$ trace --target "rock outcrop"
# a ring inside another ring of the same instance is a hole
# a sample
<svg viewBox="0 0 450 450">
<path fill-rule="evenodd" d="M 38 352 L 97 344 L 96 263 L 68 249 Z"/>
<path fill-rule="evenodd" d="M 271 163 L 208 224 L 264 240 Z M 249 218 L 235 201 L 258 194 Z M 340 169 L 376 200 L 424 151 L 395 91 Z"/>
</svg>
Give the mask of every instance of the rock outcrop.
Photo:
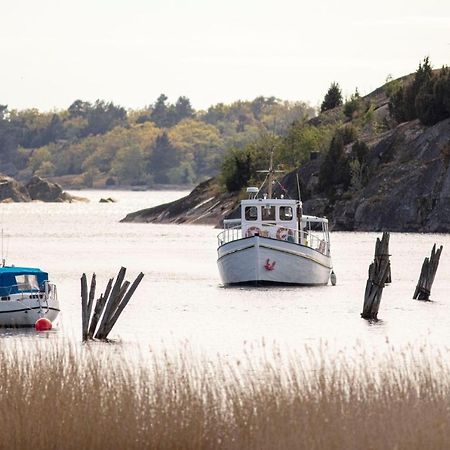
<svg viewBox="0 0 450 450">
<path fill-rule="evenodd" d="M 61 187 L 58 184 L 50 182 L 35 175 L 25 186 L 11 177 L 4 176 L 0 176 L 0 202 L 28 202 L 32 201 L 53 202 L 64 202 L 83 201 L 84 199 L 78 197 L 74 197 L 63 191 Z"/>
<path fill-rule="evenodd" d="M 10 177 L 6 176 L 0 176 L 0 202 L 27 202 L 32 201 L 28 191 L 23 184 L 18 182 L 14 179 Z"/>
<path fill-rule="evenodd" d="M 199 185 L 187 196 L 170 203 L 138 211 L 127 215 L 121 222 L 152 222 L 175 223 L 191 223 L 216 224 L 231 212 L 236 207 L 238 200 L 234 194 L 227 193 L 223 194 L 218 191 L 217 184 L 214 179 L 209 179 Z"/>
<path fill-rule="evenodd" d="M 61 187 L 57 184 L 41 178 L 37 176 L 33 176 L 26 186 L 32 200 L 37 200 L 45 202 L 71 202 L 71 196 L 63 191 Z"/>
</svg>

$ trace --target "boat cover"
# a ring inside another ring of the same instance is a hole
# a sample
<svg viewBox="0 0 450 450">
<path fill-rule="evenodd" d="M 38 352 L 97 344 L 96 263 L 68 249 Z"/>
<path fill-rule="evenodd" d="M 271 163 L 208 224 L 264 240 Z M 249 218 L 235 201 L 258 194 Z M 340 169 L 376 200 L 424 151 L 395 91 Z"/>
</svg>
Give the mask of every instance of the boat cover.
<svg viewBox="0 0 450 450">
<path fill-rule="evenodd" d="M 37 268 L 15 267 L 0 267 L 0 296 L 6 296 L 8 295 L 26 291 L 32 291 L 42 288 L 43 283 L 48 280 L 48 274 Z"/>
</svg>

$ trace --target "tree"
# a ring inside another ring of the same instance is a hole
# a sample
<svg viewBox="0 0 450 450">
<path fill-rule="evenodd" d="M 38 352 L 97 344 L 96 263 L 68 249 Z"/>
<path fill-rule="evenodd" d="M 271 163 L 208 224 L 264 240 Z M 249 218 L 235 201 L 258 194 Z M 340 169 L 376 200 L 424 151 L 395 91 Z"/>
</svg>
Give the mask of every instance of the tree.
<svg viewBox="0 0 450 450">
<path fill-rule="evenodd" d="M 233 149 L 229 151 L 227 155 L 226 155 L 222 164 L 221 175 L 222 181 L 228 192 L 236 192 L 246 186 L 252 175 L 252 161 L 251 150 L 248 148 L 244 150 Z"/>
<path fill-rule="evenodd" d="M 179 159 L 176 149 L 172 146 L 170 141 L 166 132 L 165 132 L 158 136 L 152 150 L 149 160 L 149 171 L 153 174 L 155 183 L 166 184 L 169 182 L 168 173 L 170 169 L 174 168 L 178 165 Z"/>
<path fill-rule="evenodd" d="M 415 99 L 415 107 L 418 117 L 424 125 L 432 125 L 450 116 L 450 71 L 446 66 L 437 74 L 424 82 Z"/>
<path fill-rule="evenodd" d="M 351 181 L 351 171 L 349 158 L 345 155 L 344 148 L 344 141 L 342 136 L 340 133 L 336 133 L 331 142 L 330 147 L 320 168 L 319 175 L 319 183 L 322 190 L 330 194 L 335 186 L 340 185 L 345 189 L 347 189 Z"/>
<path fill-rule="evenodd" d="M 165 102 L 169 99 L 165 94 L 161 94 L 158 98 L 154 106 L 150 118 L 159 128 L 167 126 L 168 122 L 168 115 L 169 109 Z"/>
<path fill-rule="evenodd" d="M 79 117 L 86 118 L 88 114 L 92 107 L 92 106 L 89 102 L 85 102 L 79 99 L 73 102 L 68 108 L 69 118 Z"/>
<path fill-rule="evenodd" d="M 430 100 L 428 96 L 430 88 L 428 86 L 433 76 L 433 71 L 427 56 L 421 64 L 420 62 L 418 68 L 414 75 L 413 79 L 405 82 L 392 93 L 389 98 L 389 110 L 391 114 L 397 122 L 403 122 L 413 120 L 418 117 L 416 106 L 416 98 L 423 87 L 423 96 L 425 101 Z"/>
<path fill-rule="evenodd" d="M 343 101 L 342 94 L 339 84 L 335 82 L 333 82 L 327 92 L 322 103 L 321 108 L 321 112 L 329 110 L 342 105 Z"/>
<path fill-rule="evenodd" d="M 194 115 L 194 111 L 191 105 L 189 98 L 188 98 L 184 96 L 180 96 L 175 104 L 176 122 L 177 123 L 184 119 L 189 118 L 190 118 Z"/>
</svg>

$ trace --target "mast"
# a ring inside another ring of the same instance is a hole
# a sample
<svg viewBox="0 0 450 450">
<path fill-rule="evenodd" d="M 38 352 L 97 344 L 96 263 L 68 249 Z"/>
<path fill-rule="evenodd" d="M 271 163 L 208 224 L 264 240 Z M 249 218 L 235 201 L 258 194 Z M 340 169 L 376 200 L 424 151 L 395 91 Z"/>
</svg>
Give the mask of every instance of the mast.
<svg viewBox="0 0 450 450">
<path fill-rule="evenodd" d="M 268 199 L 271 199 L 272 197 L 273 191 L 274 172 L 275 174 L 273 167 L 273 147 L 272 147 L 270 155 L 270 166 L 268 172 Z"/>
</svg>

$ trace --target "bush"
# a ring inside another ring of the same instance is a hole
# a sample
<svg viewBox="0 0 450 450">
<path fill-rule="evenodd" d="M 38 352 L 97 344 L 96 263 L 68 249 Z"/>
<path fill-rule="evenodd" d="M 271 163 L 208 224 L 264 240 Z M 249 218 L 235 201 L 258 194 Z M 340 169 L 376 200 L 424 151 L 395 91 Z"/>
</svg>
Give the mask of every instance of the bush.
<svg viewBox="0 0 450 450">
<path fill-rule="evenodd" d="M 358 116 L 359 113 L 363 107 L 363 103 L 362 99 L 359 94 L 358 89 L 356 89 L 354 94 L 351 95 L 350 99 L 345 102 L 343 109 L 344 114 L 347 118 L 352 119 Z"/>
</svg>

